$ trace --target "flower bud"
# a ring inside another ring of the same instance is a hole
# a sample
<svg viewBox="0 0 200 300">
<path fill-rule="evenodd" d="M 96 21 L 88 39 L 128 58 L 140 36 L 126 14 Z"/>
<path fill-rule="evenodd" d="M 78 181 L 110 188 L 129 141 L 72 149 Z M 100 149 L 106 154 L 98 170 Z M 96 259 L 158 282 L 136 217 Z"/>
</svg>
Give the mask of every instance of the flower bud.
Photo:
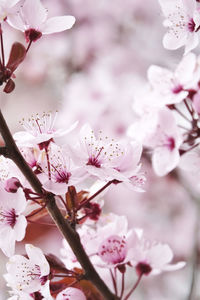
<svg viewBox="0 0 200 300">
<path fill-rule="evenodd" d="M 5 183 L 4 187 L 7 192 L 16 193 L 18 189 L 18 188 L 22 186 L 19 180 L 15 177 L 13 177 L 9 178 L 9 179 L 5 181 Z"/>
</svg>

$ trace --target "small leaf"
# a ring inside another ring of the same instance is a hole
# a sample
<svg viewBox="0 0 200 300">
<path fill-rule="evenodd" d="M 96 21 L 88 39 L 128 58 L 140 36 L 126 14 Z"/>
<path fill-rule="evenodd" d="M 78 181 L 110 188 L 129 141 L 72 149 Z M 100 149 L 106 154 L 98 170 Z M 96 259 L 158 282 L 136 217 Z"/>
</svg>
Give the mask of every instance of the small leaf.
<svg viewBox="0 0 200 300">
<path fill-rule="evenodd" d="M 10 53 L 9 59 L 7 64 L 6 67 L 11 70 L 12 74 L 14 72 L 19 65 L 24 59 L 26 55 L 26 50 L 24 46 L 20 43 L 19 42 L 15 42 L 12 46 Z"/>
<path fill-rule="evenodd" d="M 15 84 L 13 80 L 11 79 L 9 79 L 6 84 L 3 91 L 6 93 L 11 93 L 14 89 L 15 88 Z"/>
</svg>

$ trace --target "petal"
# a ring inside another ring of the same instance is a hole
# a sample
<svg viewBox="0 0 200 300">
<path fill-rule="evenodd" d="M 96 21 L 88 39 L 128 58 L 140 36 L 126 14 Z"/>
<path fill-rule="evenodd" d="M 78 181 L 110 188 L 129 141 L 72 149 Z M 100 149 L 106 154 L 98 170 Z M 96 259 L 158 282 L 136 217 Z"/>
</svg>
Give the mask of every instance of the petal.
<svg viewBox="0 0 200 300">
<path fill-rule="evenodd" d="M 14 6 L 20 1 L 22 0 L 6 0 L 6 6 L 10 8 Z"/>
<path fill-rule="evenodd" d="M 25 246 L 27 254 L 31 262 L 39 266 L 40 267 L 41 275 L 41 276 L 45 276 L 49 274 L 50 270 L 50 268 L 48 263 L 43 253 L 40 248 L 34 247 L 34 246 L 30 244 L 26 244 Z"/>
<path fill-rule="evenodd" d="M 198 35 L 199 34 L 195 32 L 193 33 L 189 33 L 189 34 L 186 41 L 185 50 L 184 55 L 188 54 L 190 51 L 197 47 L 199 40 Z"/>
<path fill-rule="evenodd" d="M 14 227 L 15 236 L 15 240 L 18 241 L 24 240 L 23 239 L 25 235 L 27 225 L 27 221 L 25 217 L 26 216 L 20 215 L 18 218 L 16 223 Z"/>
<path fill-rule="evenodd" d="M 26 20 L 26 24 L 27 24 L 29 28 L 32 27 L 36 29 L 39 29 L 43 22 L 44 23 L 46 21 L 47 15 L 47 11 L 41 3 L 41 1 L 39 0 L 33 0 L 35 1 L 30 0 L 26 0 L 24 3 L 23 7 L 21 9 L 21 13 L 23 17 L 24 20 Z"/>
<path fill-rule="evenodd" d="M 171 50 L 175 50 L 185 45 L 186 44 L 187 36 L 187 32 L 183 30 L 178 30 L 177 34 L 176 35 L 172 29 L 169 29 L 169 33 L 168 31 L 164 36 L 163 40 L 163 44 L 164 48 Z"/>
<path fill-rule="evenodd" d="M 185 55 L 177 67 L 175 73 L 176 78 L 179 79 L 180 83 L 183 84 L 188 83 L 191 79 L 192 81 L 193 77 L 196 65 L 196 60 L 197 62 L 196 56 L 194 53 L 190 53 L 186 55 Z"/>
<path fill-rule="evenodd" d="M 68 189 L 69 184 L 63 183 L 53 182 L 50 180 L 46 181 L 43 185 L 44 189 L 55 194 L 56 195 L 61 195 L 66 193 Z"/>
<path fill-rule="evenodd" d="M 184 267 L 186 264 L 183 260 L 182 262 L 179 262 L 175 264 L 170 264 L 163 267 L 163 270 L 168 271 L 173 271 L 178 270 Z"/>
<path fill-rule="evenodd" d="M 15 249 L 15 235 L 14 230 L 9 227 L 6 227 L 0 231 L 0 247 L 5 255 L 9 257 L 13 255 L 14 255 Z"/>
<path fill-rule="evenodd" d="M 170 247 L 166 244 L 159 244 L 154 246 L 149 250 L 148 251 L 146 256 L 147 260 L 150 264 L 151 265 L 157 269 L 162 269 L 164 265 L 168 264 L 173 258 L 173 253 Z"/>
<path fill-rule="evenodd" d="M 180 157 L 178 149 L 174 149 L 173 151 L 168 150 L 167 147 L 159 147 L 154 150 L 154 151 L 152 159 L 152 162 L 155 173 L 159 176 L 163 176 L 167 174 L 171 171 L 178 165 Z"/>
<path fill-rule="evenodd" d="M 61 300 L 65 299 L 72 300 L 86 300 L 86 298 L 82 291 L 79 289 L 71 287 L 68 287 L 57 295 L 56 300 Z"/>
<path fill-rule="evenodd" d="M 17 14 L 12 14 L 8 16 L 7 20 L 8 24 L 14 28 L 19 30 L 23 32 L 25 31 L 25 29 L 23 21 L 20 16 L 19 13 L 15 13 Z"/>
<path fill-rule="evenodd" d="M 49 34 L 57 32 L 61 32 L 65 30 L 69 29 L 73 26 L 75 22 L 75 18 L 72 16 L 61 16 L 57 17 L 54 17 L 47 20 L 44 25 L 41 29 L 42 33 L 45 34 Z"/>
</svg>

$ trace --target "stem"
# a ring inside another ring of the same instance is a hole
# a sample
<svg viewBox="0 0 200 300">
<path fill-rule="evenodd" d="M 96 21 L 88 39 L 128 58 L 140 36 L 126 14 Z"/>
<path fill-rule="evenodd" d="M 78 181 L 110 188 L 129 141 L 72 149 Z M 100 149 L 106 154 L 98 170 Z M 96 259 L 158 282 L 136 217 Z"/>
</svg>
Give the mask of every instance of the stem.
<svg viewBox="0 0 200 300">
<path fill-rule="evenodd" d="M 196 216 L 196 220 L 194 236 L 194 244 L 193 251 L 191 259 L 192 270 L 190 286 L 189 289 L 189 293 L 187 299 L 188 300 L 193 300 L 195 297 L 195 289 L 197 281 L 198 271 L 198 259 L 199 261 L 198 252 L 199 248 L 198 247 L 198 243 L 199 227 L 200 223 L 199 218 L 200 211 L 199 207 L 199 203 L 197 201 L 196 206 L 197 204 Z"/>
<path fill-rule="evenodd" d="M 51 179 L 51 174 L 50 163 L 48 150 L 45 146 L 45 150 L 47 162 L 48 172 L 48 177 L 50 181 Z"/>
<path fill-rule="evenodd" d="M 81 204 L 79 206 L 78 210 L 80 209 L 87 204 L 92 200 L 104 190 L 114 182 L 112 181 L 107 182 L 101 189 L 100 189 L 94 194 L 92 196 L 85 200 L 81 202 Z"/>
<path fill-rule="evenodd" d="M 122 279 L 121 286 L 121 290 L 120 299 L 122 299 L 124 293 L 125 285 L 125 273 L 122 273 Z"/>
<path fill-rule="evenodd" d="M 30 41 L 27 47 L 26 52 L 27 54 L 29 50 L 32 43 L 32 41 Z"/>
<path fill-rule="evenodd" d="M 3 38 L 3 34 L 1 24 L 0 25 L 0 33 L 1 47 L 1 51 L 2 61 L 3 69 L 5 66 L 5 58 L 4 51 Z"/>
<path fill-rule="evenodd" d="M 1 111 L 0 112 L 0 131 L 6 145 L 9 158 L 13 160 L 18 167 L 29 182 L 36 193 L 41 194 L 46 201 L 46 208 L 57 226 L 69 244 L 71 248 L 85 272 L 86 278 L 92 282 L 101 293 L 104 297 L 104 299 L 111 300 L 117 300 L 118 298 L 112 293 L 96 271 L 89 259 L 81 243 L 80 238 L 77 232 L 73 230 L 68 221 L 64 218 L 56 204 L 55 198 L 53 194 L 45 191 L 42 187 L 41 183 L 30 167 L 28 165 L 18 149 Z"/>
<path fill-rule="evenodd" d="M 139 277 L 138 275 L 138 278 L 136 282 L 132 288 L 129 292 L 125 297 L 124 300 L 127 300 L 135 290 L 139 284 L 141 280 L 142 276 L 141 274 Z"/>
<path fill-rule="evenodd" d="M 176 112 L 178 113 L 186 120 L 191 124 L 191 120 L 186 117 L 176 106 L 175 108 Z"/>
<path fill-rule="evenodd" d="M 114 277 L 113 273 L 111 269 L 109 269 L 112 280 L 113 285 L 115 293 L 116 297 L 117 295 L 117 286 L 116 281 Z"/>
</svg>

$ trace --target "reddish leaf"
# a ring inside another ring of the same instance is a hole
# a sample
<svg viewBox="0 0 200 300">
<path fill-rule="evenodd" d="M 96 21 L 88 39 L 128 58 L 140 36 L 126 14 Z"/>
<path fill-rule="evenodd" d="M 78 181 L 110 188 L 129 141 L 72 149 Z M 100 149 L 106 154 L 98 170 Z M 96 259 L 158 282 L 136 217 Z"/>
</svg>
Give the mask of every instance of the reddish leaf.
<svg viewBox="0 0 200 300">
<path fill-rule="evenodd" d="M 67 270 L 64 264 L 59 258 L 52 254 L 47 254 L 49 255 L 45 255 L 46 258 L 51 268 L 54 270 L 62 272 L 62 271 L 64 272 L 68 271 Z"/>
<path fill-rule="evenodd" d="M 21 43 L 15 42 L 12 46 L 10 53 L 9 59 L 6 67 L 12 71 L 10 72 L 14 72 L 19 65 L 24 59 L 26 55 L 26 50 L 24 46 Z"/>
<path fill-rule="evenodd" d="M 14 89 L 15 88 L 15 84 L 13 80 L 11 79 L 9 79 L 6 84 L 3 91 L 6 93 L 11 93 Z"/>
</svg>

